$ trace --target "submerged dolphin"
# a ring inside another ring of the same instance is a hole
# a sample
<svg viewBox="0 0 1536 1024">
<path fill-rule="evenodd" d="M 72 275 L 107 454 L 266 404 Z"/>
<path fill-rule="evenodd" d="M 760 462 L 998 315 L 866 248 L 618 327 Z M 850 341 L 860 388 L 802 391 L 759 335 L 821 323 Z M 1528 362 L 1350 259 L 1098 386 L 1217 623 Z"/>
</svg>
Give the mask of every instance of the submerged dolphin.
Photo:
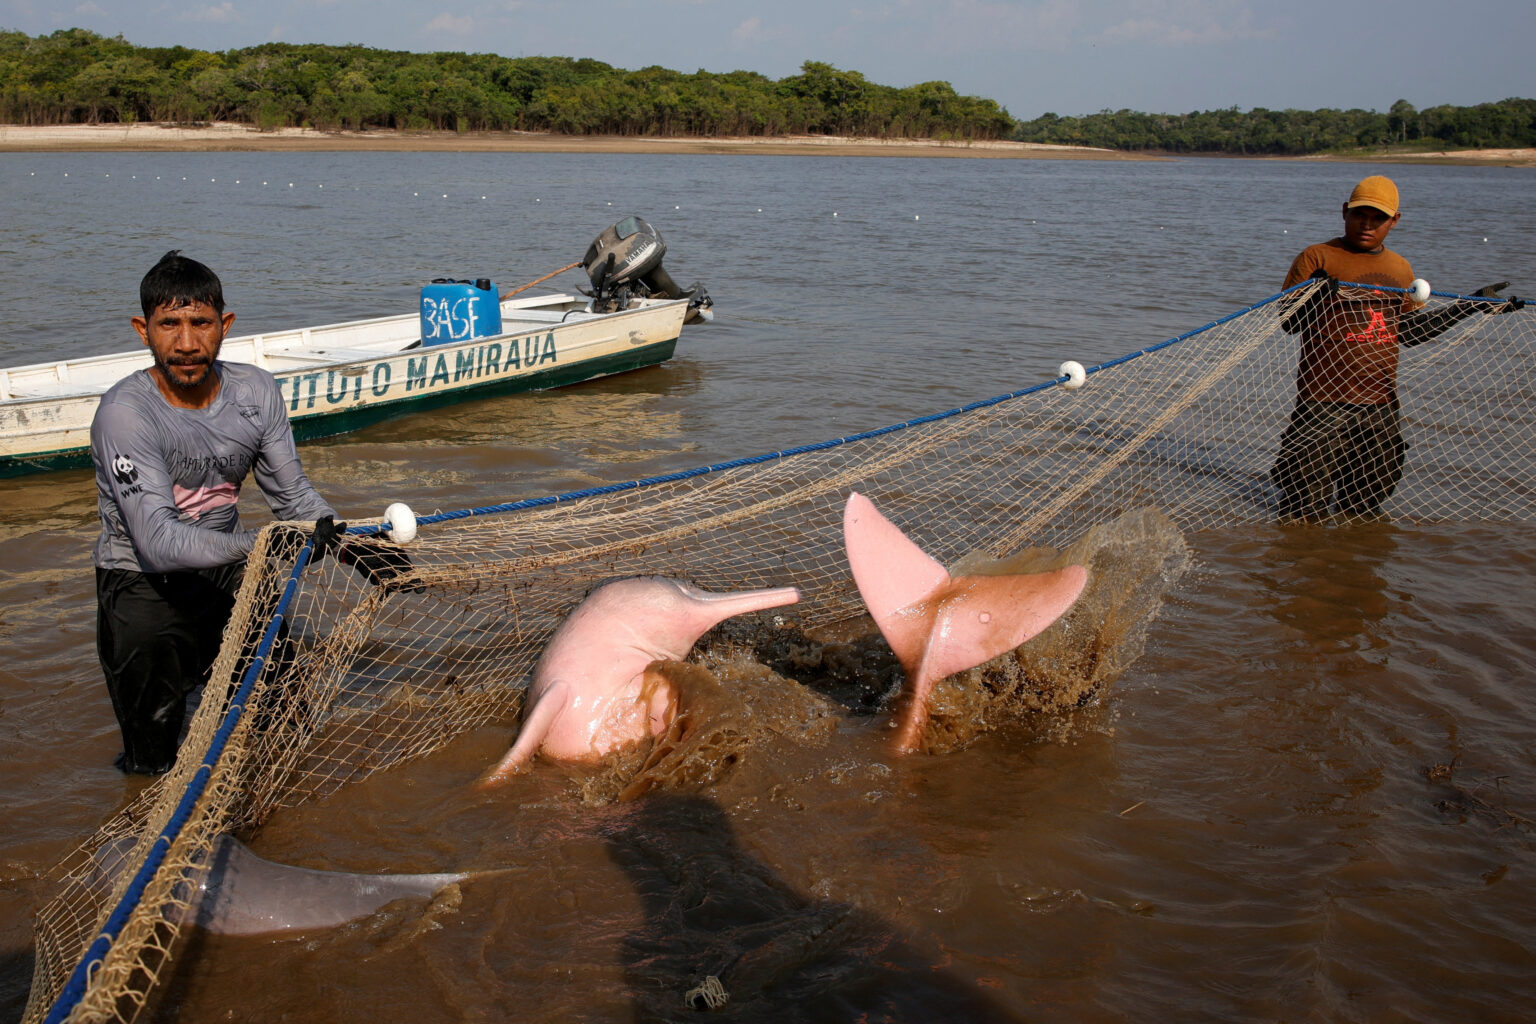
<svg viewBox="0 0 1536 1024">
<path fill-rule="evenodd" d="M 210 869 L 202 882 L 191 920 L 204 929 L 220 934 L 247 935 L 332 927 L 373 914 L 392 901 L 405 898 L 429 899 L 446 886 L 471 877 L 465 873 L 392 874 L 359 874 L 302 868 L 279 864 L 257 856 L 232 836 L 219 837 L 210 857 Z"/>
<path fill-rule="evenodd" d="M 507 756 L 480 781 L 483 786 L 501 781 L 541 750 L 553 758 L 592 761 L 622 746 L 664 732 L 675 708 L 675 698 L 662 676 L 647 678 L 646 668 L 654 661 L 683 661 L 699 637 L 720 622 L 735 615 L 796 603 L 801 595 L 794 586 L 727 593 L 710 593 L 669 578 L 637 577 L 607 583 L 590 594 L 558 627 L 535 667 L 524 707 L 523 725 Z"/>
<path fill-rule="evenodd" d="M 205 857 L 201 858 L 202 869 L 186 909 L 173 917 L 174 922 L 194 924 L 208 932 L 227 935 L 257 935 L 333 927 L 374 914 L 393 901 L 403 899 L 428 900 L 449 885 L 470 879 L 471 873 L 361 874 L 318 870 L 284 865 L 261 858 L 232 835 L 219 835 Z M 106 888 L 129 863 L 138 840 L 129 837 L 104 846 L 97 854 L 96 882 Z M 481 872 L 475 876 L 501 873 Z"/>
<path fill-rule="evenodd" d="M 1086 582 L 1087 570 L 1076 564 L 1045 573 L 994 575 L 965 574 L 955 579 L 877 510 L 870 499 L 851 491 L 844 510 L 844 539 L 852 573 L 863 601 L 903 667 L 907 678 L 906 704 L 899 716 L 897 746 L 903 752 L 917 751 L 928 717 L 928 697 L 936 683 L 948 676 L 982 664 L 1023 643 L 1048 627 L 1076 601 Z"/>
</svg>

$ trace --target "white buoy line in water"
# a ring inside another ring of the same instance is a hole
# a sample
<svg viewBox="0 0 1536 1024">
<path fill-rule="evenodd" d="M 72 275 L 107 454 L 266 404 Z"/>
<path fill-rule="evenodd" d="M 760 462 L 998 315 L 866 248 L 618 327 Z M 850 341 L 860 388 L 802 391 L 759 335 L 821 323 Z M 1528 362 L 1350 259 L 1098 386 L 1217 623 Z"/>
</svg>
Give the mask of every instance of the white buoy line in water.
<svg viewBox="0 0 1536 1024">
<path fill-rule="evenodd" d="M 1490 236 L 1473 236 L 1478 244 L 1490 244 Z M 440 200 L 451 200 L 453 197 L 451 193 L 435 193 Z M 831 214 L 832 219 L 847 220 L 840 215 L 845 211 L 833 210 Z M 912 214 L 911 221 L 915 223 L 921 223 L 921 214 Z M 491 197 L 487 194 L 478 195 L 479 202 L 489 201 Z M 61 178 L 71 179 L 71 171 L 60 171 Z M 299 186 L 297 182 L 287 182 L 287 188 L 296 190 Z M 316 190 L 326 189 L 326 183 L 318 182 L 314 184 Z M 531 203 L 542 204 L 542 197 L 531 197 Z M 28 177 L 37 178 L 39 174 L 35 169 L 28 172 Z M 244 184 L 244 179 L 233 179 L 233 185 L 240 186 Z M 111 172 L 102 172 L 103 180 L 111 180 Z M 411 192 L 413 198 L 423 197 L 420 190 Z M 269 187 L 271 183 L 267 180 L 262 180 L 261 187 Z M 760 214 L 766 211 L 761 207 L 754 207 L 755 212 Z M 1037 219 L 1031 219 L 1026 222 L 1030 225 L 1038 225 Z M 153 180 L 157 182 L 164 180 L 161 175 L 155 175 Z M 210 177 L 209 184 L 217 184 L 219 179 Z M 1289 228 L 1282 228 L 1281 235 L 1289 235 Z M 129 175 L 129 180 L 138 181 L 138 175 Z M 681 210 L 681 204 L 675 204 L 673 208 L 676 212 Z M 188 176 L 182 176 L 181 181 L 190 183 Z M 605 206 L 610 207 L 614 205 L 612 201 L 605 201 Z M 353 186 L 353 191 L 361 191 L 360 186 Z M 854 217 L 856 222 L 861 219 L 856 213 Z M 1159 231 L 1165 230 L 1165 226 L 1158 226 Z M 150 180 L 147 175 L 145 181 Z M 45 173 L 44 180 L 48 177 Z M 124 180 L 119 176 L 119 181 Z"/>
<path fill-rule="evenodd" d="M 442 200 L 453 199 L 453 193 L 427 193 L 429 198 L 433 195 Z M 911 214 L 911 222 L 921 223 L 921 213 Z M 835 219 L 841 219 L 843 211 L 833 210 L 830 216 Z M 422 198 L 423 194 L 419 188 L 411 192 L 412 198 Z M 297 189 L 300 185 L 296 182 L 286 182 L 286 188 Z M 313 185 L 318 190 L 324 190 L 326 183 L 318 182 Z M 489 201 L 489 194 L 482 194 L 478 196 L 478 201 Z M 542 204 L 542 197 L 532 197 L 530 201 L 535 204 Z M 232 179 L 233 185 L 244 185 L 244 179 Z M 260 182 L 261 187 L 270 187 L 270 180 L 264 180 Z M 766 212 L 764 207 L 754 207 L 754 212 L 759 213 Z M 209 184 L 218 184 L 218 178 L 209 178 Z M 674 204 L 673 211 L 681 211 L 681 204 Z M 29 171 L 29 177 L 37 177 L 37 171 Z M 607 208 L 614 205 L 612 201 L 604 201 Z M 69 177 L 71 172 L 61 172 L 63 177 Z M 360 186 L 353 186 L 353 191 L 361 191 Z M 1032 225 L 1037 224 L 1036 220 L 1032 219 L 1027 222 Z M 156 175 L 154 181 L 161 181 L 163 177 Z M 103 178 L 110 178 L 110 173 L 104 173 Z M 132 175 L 132 179 L 137 181 L 137 175 Z M 184 176 L 181 180 L 187 182 L 188 178 Z"/>
<path fill-rule="evenodd" d="M 1417 278 L 1407 290 L 1413 301 L 1423 304 L 1429 298 L 1429 283 Z M 1081 380 L 1064 364 L 1061 371 L 1069 377 L 1068 387 L 1081 387 Z M 451 193 L 438 193 L 442 201 L 452 198 Z M 842 211 L 833 210 L 830 216 L 838 220 Z M 1489 243 L 1489 236 L 1478 236 L 1481 244 Z M 912 222 L 920 222 L 921 214 L 912 214 Z M 233 179 L 233 185 L 242 185 L 245 179 Z M 319 182 L 314 184 L 317 190 L 325 188 L 325 183 Z M 542 203 L 542 197 L 532 197 L 531 203 Z M 297 182 L 288 182 L 287 187 L 292 190 L 297 187 Z M 478 200 L 489 201 L 489 194 L 481 194 Z M 36 178 L 39 172 L 33 170 L 28 172 L 29 177 Z M 422 194 L 419 190 L 411 192 L 413 197 L 420 198 Z M 62 178 L 70 178 L 71 172 L 61 171 Z M 111 172 L 103 172 L 103 179 L 111 179 Z M 209 184 L 218 184 L 218 178 L 209 178 Z M 755 207 L 755 213 L 764 213 L 764 207 Z M 674 211 L 681 211 L 681 204 L 674 204 Z M 1039 221 L 1031 218 L 1028 223 L 1035 226 Z M 1282 228 L 1282 234 L 1289 235 L 1289 228 Z M 607 207 L 613 207 L 613 201 L 604 201 Z M 271 183 L 264 180 L 260 183 L 264 188 Z M 155 175 L 154 181 L 161 181 L 163 176 Z M 130 176 L 130 180 L 137 180 L 137 174 Z M 189 179 L 184 175 L 181 180 L 186 183 Z M 354 186 L 353 191 L 360 191 L 360 187 Z M 1163 226 L 1159 226 L 1158 231 L 1166 230 Z"/>
</svg>

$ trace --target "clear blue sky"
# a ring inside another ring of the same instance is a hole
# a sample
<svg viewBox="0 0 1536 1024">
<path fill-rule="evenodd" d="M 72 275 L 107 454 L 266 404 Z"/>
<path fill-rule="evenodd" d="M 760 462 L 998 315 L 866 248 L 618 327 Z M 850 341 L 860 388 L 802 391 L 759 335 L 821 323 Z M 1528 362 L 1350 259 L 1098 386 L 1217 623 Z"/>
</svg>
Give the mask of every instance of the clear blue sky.
<svg viewBox="0 0 1536 1024">
<path fill-rule="evenodd" d="M 455 50 L 517 56 L 588 56 L 628 70 L 655 64 L 682 72 L 752 70 L 776 79 L 797 72 L 803 60 L 823 61 L 893 87 L 944 79 L 962 93 L 993 98 L 1023 120 L 1051 111 L 1066 116 L 1115 109 L 1176 113 L 1230 107 L 1387 109 L 1400 97 L 1419 107 L 1536 96 L 1536 10 L 1528 0 L 1465 0 L 1458 4 L 1413 0 L 1270 0 L 665 0 L 7 0 L 0 0 L 0 27 L 37 35 L 76 25 L 142 45 L 174 44 L 218 51 L 275 41 L 362 45 L 414 51 Z"/>
</svg>

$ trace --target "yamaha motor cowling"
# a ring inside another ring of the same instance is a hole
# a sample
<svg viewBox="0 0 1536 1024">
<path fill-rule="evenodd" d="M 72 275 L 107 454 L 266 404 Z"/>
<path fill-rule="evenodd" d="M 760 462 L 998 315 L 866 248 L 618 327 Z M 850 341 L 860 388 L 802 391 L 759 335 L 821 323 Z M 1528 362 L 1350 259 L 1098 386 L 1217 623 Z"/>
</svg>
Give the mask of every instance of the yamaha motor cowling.
<svg viewBox="0 0 1536 1024">
<path fill-rule="evenodd" d="M 702 284 L 695 282 L 686 289 L 680 288 L 661 265 L 667 248 L 658 230 L 638 216 L 629 216 L 609 227 L 592 242 L 581 262 L 594 288 L 580 291 L 592 297 L 593 312 L 612 312 L 628 308 L 632 300 L 649 298 L 690 299 L 686 322 L 710 319 L 712 302 Z"/>
</svg>

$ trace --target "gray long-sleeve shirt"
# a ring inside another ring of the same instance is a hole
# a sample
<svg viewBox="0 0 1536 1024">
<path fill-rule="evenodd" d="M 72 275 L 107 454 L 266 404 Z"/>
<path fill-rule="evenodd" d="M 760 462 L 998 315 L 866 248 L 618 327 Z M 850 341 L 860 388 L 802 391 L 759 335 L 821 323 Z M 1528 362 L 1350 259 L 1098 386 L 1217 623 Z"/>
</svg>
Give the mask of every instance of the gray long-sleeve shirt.
<svg viewBox="0 0 1536 1024">
<path fill-rule="evenodd" d="M 96 473 L 101 531 L 93 556 L 99 568 L 162 572 L 208 568 L 242 561 L 253 548 L 255 532 L 241 529 L 237 504 L 241 485 L 251 470 L 273 513 L 281 519 L 310 520 L 336 513 L 313 488 L 301 466 L 279 389 L 271 373 L 247 364 L 218 361 L 213 366 L 221 381 L 220 391 L 207 409 L 177 409 L 166 402 L 148 371 L 135 372 L 105 392 L 91 427 L 91 450 Z"/>
</svg>

